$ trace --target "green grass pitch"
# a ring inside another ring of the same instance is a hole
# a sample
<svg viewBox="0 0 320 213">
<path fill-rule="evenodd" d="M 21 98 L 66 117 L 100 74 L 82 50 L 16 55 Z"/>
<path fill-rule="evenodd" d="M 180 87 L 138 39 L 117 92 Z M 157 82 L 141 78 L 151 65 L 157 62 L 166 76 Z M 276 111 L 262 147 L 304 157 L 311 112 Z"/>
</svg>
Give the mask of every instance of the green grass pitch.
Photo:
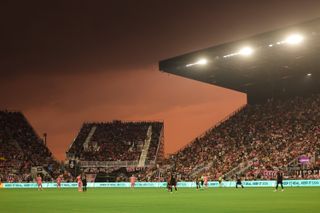
<svg viewBox="0 0 320 213">
<path fill-rule="evenodd" d="M 277 212 L 282 213 L 313 213 L 320 212 L 320 188 L 288 188 L 283 192 L 273 192 L 273 188 L 247 188 L 243 189 L 227 188 L 211 188 L 204 190 L 197 191 L 192 188 L 181 188 L 178 192 L 168 193 L 164 188 L 139 188 L 133 189 L 107 188 L 89 188 L 87 192 L 77 192 L 77 189 L 45 189 L 41 192 L 36 189 L 0 189 L 0 212 L 7 213 L 19 212 L 23 213 L 66 212 L 97 212 L 120 213 L 139 213 L 144 212 L 149 213 L 162 212 L 187 213 L 192 212 L 199 213 L 220 212 L 233 213 L 237 212 L 250 213 L 264 212 L 269 213 Z"/>
</svg>

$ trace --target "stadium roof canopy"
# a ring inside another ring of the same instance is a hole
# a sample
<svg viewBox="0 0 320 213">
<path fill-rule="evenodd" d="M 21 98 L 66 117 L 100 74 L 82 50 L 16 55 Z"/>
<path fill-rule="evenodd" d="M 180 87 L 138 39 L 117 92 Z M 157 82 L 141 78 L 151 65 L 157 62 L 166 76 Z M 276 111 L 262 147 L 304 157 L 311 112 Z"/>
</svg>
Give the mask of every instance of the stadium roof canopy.
<svg viewBox="0 0 320 213">
<path fill-rule="evenodd" d="M 310 87 L 319 89 L 320 85 L 320 18 L 306 22 L 261 34 L 232 42 L 223 44 L 160 61 L 159 66 L 159 70 L 169 73 L 200 81 L 238 91 L 248 93 L 250 103 L 250 97 L 254 99 L 259 96 L 265 99 L 280 91 L 283 93 L 296 93 L 296 91 L 304 91 L 306 86 L 310 89 Z"/>
</svg>

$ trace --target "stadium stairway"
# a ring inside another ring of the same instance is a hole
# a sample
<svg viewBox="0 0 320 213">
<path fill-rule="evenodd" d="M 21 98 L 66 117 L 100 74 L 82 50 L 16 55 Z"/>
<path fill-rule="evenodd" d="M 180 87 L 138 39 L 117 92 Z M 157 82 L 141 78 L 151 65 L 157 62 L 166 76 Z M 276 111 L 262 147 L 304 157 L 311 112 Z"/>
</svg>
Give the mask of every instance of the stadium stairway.
<svg viewBox="0 0 320 213">
<path fill-rule="evenodd" d="M 195 177 L 200 173 L 206 170 L 207 170 L 213 166 L 213 162 L 209 162 L 208 164 L 203 164 L 205 165 L 196 168 L 190 175 L 190 176 L 194 178 Z"/>
<path fill-rule="evenodd" d="M 228 172 L 223 175 L 225 179 L 229 179 L 233 177 L 232 176 L 241 174 L 249 170 L 250 168 L 257 159 L 258 158 L 254 158 L 254 159 L 247 161 L 243 163 L 242 163 Z"/>
<path fill-rule="evenodd" d="M 51 178 L 52 178 L 51 174 L 42 166 L 32 166 L 31 169 L 31 173 L 32 177 L 35 177 L 33 178 L 37 177 L 38 174 L 42 174 L 43 176 L 47 176 Z"/>
<path fill-rule="evenodd" d="M 88 150 L 89 148 L 89 144 L 93 135 L 95 132 L 97 128 L 97 126 L 93 126 L 90 131 L 86 139 L 85 138 L 85 143 L 84 141 L 83 146 L 84 150 Z"/>
<path fill-rule="evenodd" d="M 145 140 L 144 146 L 143 146 L 141 154 L 139 159 L 138 166 L 139 167 L 144 167 L 145 165 L 145 163 L 147 156 L 150 144 L 152 137 L 152 128 L 151 124 L 148 128 L 147 133 L 147 138 Z"/>
</svg>

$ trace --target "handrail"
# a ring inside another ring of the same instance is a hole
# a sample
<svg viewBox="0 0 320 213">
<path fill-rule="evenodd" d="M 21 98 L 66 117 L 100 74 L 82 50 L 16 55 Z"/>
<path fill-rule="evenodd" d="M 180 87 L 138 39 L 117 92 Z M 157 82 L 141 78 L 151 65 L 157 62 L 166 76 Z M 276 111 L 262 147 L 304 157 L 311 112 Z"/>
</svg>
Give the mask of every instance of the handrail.
<svg viewBox="0 0 320 213">
<path fill-rule="evenodd" d="M 253 158 L 253 159 L 247 161 L 243 164 L 241 166 L 241 164 L 236 167 L 235 167 L 226 173 L 224 175 L 225 178 L 231 176 L 235 174 L 238 174 L 243 172 L 249 168 L 253 165 L 253 162 L 257 160 L 257 158 Z"/>
<path fill-rule="evenodd" d="M 198 166 L 196 170 L 192 172 L 190 176 L 193 177 L 194 177 L 202 171 L 206 169 L 209 169 L 211 166 L 212 168 L 213 162 L 209 162 L 208 164 L 204 164 L 203 166 L 199 167 Z"/>
<path fill-rule="evenodd" d="M 162 142 L 163 144 L 163 140 L 164 134 L 163 136 L 164 129 L 164 125 L 162 125 L 162 126 L 159 137 L 158 146 L 156 151 L 155 162 L 157 162 L 158 153 L 161 145 Z"/>
</svg>

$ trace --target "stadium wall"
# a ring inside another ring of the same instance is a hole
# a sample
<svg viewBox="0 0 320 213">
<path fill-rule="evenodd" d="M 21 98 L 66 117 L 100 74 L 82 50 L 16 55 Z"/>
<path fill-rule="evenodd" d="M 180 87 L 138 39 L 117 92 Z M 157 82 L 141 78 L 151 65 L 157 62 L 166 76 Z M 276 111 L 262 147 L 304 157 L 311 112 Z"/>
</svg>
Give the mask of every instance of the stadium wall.
<svg viewBox="0 0 320 213">
<path fill-rule="evenodd" d="M 283 182 L 284 187 L 320 187 L 320 179 L 318 180 L 287 180 Z M 130 188 L 130 182 L 102 182 L 100 183 L 88 183 L 87 187 L 94 188 Z M 275 187 L 277 181 L 243 181 L 244 187 Z M 165 182 L 137 182 L 134 187 L 141 188 L 165 188 L 168 184 Z M 4 183 L 0 186 L 3 188 L 37 188 L 37 183 Z M 195 182 L 179 182 L 177 187 L 185 188 L 196 187 Z M 77 182 L 72 182 L 70 183 L 62 183 L 61 186 L 63 188 L 77 188 Z M 235 187 L 236 183 L 235 181 L 226 181 L 222 183 L 222 187 Z M 58 184 L 54 183 L 42 183 L 43 188 L 56 188 Z M 220 184 L 216 181 L 208 182 L 208 187 L 213 188 L 218 188 Z"/>
</svg>

